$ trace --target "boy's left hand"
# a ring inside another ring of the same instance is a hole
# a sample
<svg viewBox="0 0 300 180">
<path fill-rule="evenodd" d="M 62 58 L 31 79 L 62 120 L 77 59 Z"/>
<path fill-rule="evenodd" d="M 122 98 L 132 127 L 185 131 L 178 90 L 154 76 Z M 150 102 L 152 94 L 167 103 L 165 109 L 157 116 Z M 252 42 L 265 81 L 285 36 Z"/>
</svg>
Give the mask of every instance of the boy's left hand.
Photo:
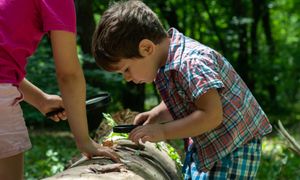
<svg viewBox="0 0 300 180">
<path fill-rule="evenodd" d="M 165 140 L 164 129 L 163 125 L 161 124 L 148 124 L 146 125 L 140 126 L 132 130 L 129 135 L 129 139 L 138 144 L 140 139 L 144 144 L 147 141 L 152 142 L 156 142 Z"/>
</svg>

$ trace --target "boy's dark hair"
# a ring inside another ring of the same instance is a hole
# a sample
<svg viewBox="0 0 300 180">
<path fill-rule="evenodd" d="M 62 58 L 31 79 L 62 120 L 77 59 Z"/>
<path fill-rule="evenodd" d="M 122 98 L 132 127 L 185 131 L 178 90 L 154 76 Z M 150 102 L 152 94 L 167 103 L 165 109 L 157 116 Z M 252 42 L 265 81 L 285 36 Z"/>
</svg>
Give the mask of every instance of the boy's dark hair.
<svg viewBox="0 0 300 180">
<path fill-rule="evenodd" d="M 92 51 L 96 61 L 97 65 L 109 71 L 114 71 L 113 65 L 118 62 L 123 58 L 138 58 L 142 57 L 139 53 L 139 45 L 140 41 L 144 39 L 148 39 L 157 44 L 161 42 L 163 38 L 167 37 L 167 33 L 163 27 L 156 14 L 147 6 L 143 2 L 136 0 L 131 0 L 127 1 L 123 1 L 112 4 L 109 9 L 106 10 L 102 16 L 99 24 L 93 36 Z"/>
</svg>

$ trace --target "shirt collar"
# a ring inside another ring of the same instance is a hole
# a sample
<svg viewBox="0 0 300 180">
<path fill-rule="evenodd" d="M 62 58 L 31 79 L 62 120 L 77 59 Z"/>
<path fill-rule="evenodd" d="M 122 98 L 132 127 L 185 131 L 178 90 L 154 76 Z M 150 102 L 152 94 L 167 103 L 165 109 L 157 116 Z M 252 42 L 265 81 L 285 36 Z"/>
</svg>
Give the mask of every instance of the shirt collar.
<svg viewBox="0 0 300 180">
<path fill-rule="evenodd" d="M 164 74 L 164 77 L 166 80 L 167 83 L 169 79 L 168 75 L 170 71 L 171 70 L 176 68 L 176 65 L 181 62 L 182 56 L 183 51 L 184 53 L 185 41 L 185 36 L 176 29 L 174 28 L 170 28 L 167 33 L 170 38 L 170 43 L 168 52 L 168 56 L 164 66 L 163 66 L 159 69 L 156 77 L 155 80 L 157 79 Z"/>
<path fill-rule="evenodd" d="M 171 39 L 170 42 L 168 55 L 164 68 L 165 71 L 172 69 L 174 63 L 177 63 L 181 61 L 183 50 L 184 52 L 185 42 L 185 36 L 175 28 L 171 28 L 168 30 L 168 34 Z"/>
</svg>

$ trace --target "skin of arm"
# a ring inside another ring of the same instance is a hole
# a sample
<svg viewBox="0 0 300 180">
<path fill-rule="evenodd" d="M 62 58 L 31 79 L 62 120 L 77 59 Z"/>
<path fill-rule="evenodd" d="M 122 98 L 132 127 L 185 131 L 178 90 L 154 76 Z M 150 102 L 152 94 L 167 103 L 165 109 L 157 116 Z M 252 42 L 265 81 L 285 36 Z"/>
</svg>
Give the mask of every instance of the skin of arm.
<svg viewBox="0 0 300 180">
<path fill-rule="evenodd" d="M 162 122 L 167 122 L 173 120 L 173 118 L 170 113 L 167 107 L 163 101 L 161 101 L 161 103 L 159 105 L 152 109 L 152 111 L 153 111 L 157 114 L 157 118 L 160 120 L 162 121 L 158 121 L 161 123 Z"/>
<path fill-rule="evenodd" d="M 197 110 L 185 117 L 181 119 L 167 123 L 163 124 L 151 124 L 135 128 L 130 134 L 129 138 L 137 144 L 141 138 L 142 143 L 146 141 L 155 142 L 170 139 L 180 139 L 184 138 L 197 136 L 209 131 L 215 128 L 222 123 L 223 117 L 223 113 L 222 106 L 218 92 L 216 89 L 210 89 L 204 94 L 197 99 L 196 99 L 195 103 Z"/>
<path fill-rule="evenodd" d="M 79 62 L 77 54 L 76 39 L 76 34 L 70 32 L 62 31 L 51 31 L 50 36 L 52 47 L 56 70 L 57 79 L 62 96 L 66 113 L 68 117 L 68 121 L 72 132 L 75 138 L 76 143 L 79 150 L 88 157 L 91 157 L 95 155 L 102 155 L 110 157 L 115 161 L 119 162 L 118 155 L 111 149 L 106 147 L 102 147 L 89 138 L 87 122 L 85 101 L 86 97 L 86 87 L 85 80 L 81 66 Z"/>
<path fill-rule="evenodd" d="M 61 31 L 51 31 L 50 36 L 55 64 L 56 70 L 57 79 L 64 103 L 70 127 L 74 135 L 77 142 L 82 143 L 87 142 L 89 139 L 87 124 L 86 112 L 85 105 L 86 93 L 85 89 L 86 89 L 85 81 L 81 67 L 79 61 L 77 54 L 75 34 L 67 32 Z"/>
<path fill-rule="evenodd" d="M 44 92 L 40 89 L 34 85 L 25 78 L 24 78 L 19 85 L 19 89 L 20 89 L 24 96 L 24 100 L 36 108 L 43 114 L 45 114 L 56 109 L 63 108 L 63 103 L 61 97 L 60 97 L 56 95 L 51 95 Z M 63 112 L 55 115 L 50 118 L 57 122 L 60 120 L 66 120 L 66 116 L 65 112 Z"/>
</svg>

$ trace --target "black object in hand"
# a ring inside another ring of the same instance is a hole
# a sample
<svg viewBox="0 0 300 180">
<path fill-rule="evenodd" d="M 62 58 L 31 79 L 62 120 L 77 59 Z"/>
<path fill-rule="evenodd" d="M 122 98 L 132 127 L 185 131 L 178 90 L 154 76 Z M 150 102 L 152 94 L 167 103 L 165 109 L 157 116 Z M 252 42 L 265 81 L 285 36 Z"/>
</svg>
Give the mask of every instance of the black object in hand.
<svg viewBox="0 0 300 180">
<path fill-rule="evenodd" d="M 93 97 L 93 98 L 86 101 L 86 107 L 87 113 L 92 112 L 90 111 L 102 112 L 101 109 L 102 107 L 107 105 L 110 101 L 110 97 L 109 94 L 104 93 L 99 95 Z M 64 111 L 64 108 L 59 108 L 55 110 L 50 112 L 46 113 L 46 117 L 48 117 L 48 118 L 59 113 Z M 98 117 L 94 117 L 92 118 L 96 118 Z"/>
<path fill-rule="evenodd" d="M 113 128 L 113 132 L 118 133 L 129 133 L 135 128 L 141 125 L 118 125 L 114 127 Z"/>
</svg>

